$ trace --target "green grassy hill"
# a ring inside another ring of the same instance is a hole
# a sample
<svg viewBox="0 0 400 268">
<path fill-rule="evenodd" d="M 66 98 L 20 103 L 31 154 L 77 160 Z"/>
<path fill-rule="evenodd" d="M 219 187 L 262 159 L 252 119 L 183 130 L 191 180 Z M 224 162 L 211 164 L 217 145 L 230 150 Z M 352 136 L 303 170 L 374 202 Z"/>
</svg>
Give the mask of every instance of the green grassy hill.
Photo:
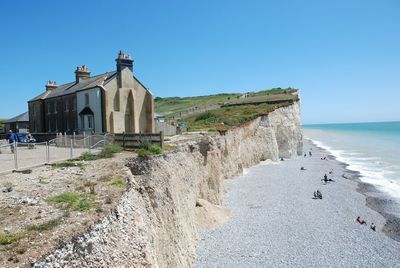
<svg viewBox="0 0 400 268">
<path fill-rule="evenodd" d="M 224 94 L 219 94 L 206 96 L 186 97 L 182 98 L 178 97 L 160 98 L 155 98 L 155 112 L 170 117 L 178 118 L 175 123 L 183 123 L 187 125 L 190 131 L 203 130 L 209 130 L 226 129 L 238 125 L 262 115 L 266 114 L 278 107 L 286 106 L 298 99 L 298 95 L 292 93 L 297 90 L 289 88 L 285 89 L 276 88 L 272 89 L 255 92 Z M 204 111 L 209 108 L 211 111 Z"/>
<path fill-rule="evenodd" d="M 290 94 L 296 90 L 289 88 L 285 89 L 277 88 L 255 92 L 218 94 L 205 96 L 185 97 L 169 97 L 165 98 L 155 97 L 155 112 L 167 116 L 173 116 L 179 114 L 179 112 L 190 110 L 196 107 L 201 108 L 205 108 L 214 105 L 225 105 L 255 102 L 265 102 L 277 100 L 290 100 L 296 98 L 296 97 Z M 240 97 L 246 94 L 246 98 L 242 98 Z"/>
</svg>

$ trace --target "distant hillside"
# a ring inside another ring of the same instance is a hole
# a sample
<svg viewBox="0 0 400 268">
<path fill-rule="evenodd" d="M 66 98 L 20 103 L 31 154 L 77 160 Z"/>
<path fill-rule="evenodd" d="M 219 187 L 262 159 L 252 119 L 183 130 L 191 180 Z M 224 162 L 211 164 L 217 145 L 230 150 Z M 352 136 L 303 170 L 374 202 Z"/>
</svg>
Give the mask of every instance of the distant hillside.
<svg viewBox="0 0 400 268">
<path fill-rule="evenodd" d="M 259 116 L 267 114 L 279 107 L 284 107 L 290 105 L 299 98 L 296 90 L 289 88 L 285 89 L 277 88 L 255 92 L 224 94 L 179 98 L 180 97 L 160 98 L 155 98 L 155 107 L 156 113 L 165 115 L 171 123 L 186 125 L 189 131 L 196 131 L 200 130 L 213 131 L 227 129 L 242 124 Z"/>
<path fill-rule="evenodd" d="M 275 100 L 282 101 L 291 100 L 298 97 L 290 94 L 297 90 L 289 88 L 285 89 L 277 88 L 255 92 L 239 93 L 227 93 L 204 96 L 186 97 L 169 97 L 165 98 L 155 97 L 155 112 L 169 117 L 180 114 L 180 112 L 184 112 L 195 109 L 206 109 L 215 105 L 233 105 L 242 103 L 261 102 L 273 101 Z"/>
</svg>

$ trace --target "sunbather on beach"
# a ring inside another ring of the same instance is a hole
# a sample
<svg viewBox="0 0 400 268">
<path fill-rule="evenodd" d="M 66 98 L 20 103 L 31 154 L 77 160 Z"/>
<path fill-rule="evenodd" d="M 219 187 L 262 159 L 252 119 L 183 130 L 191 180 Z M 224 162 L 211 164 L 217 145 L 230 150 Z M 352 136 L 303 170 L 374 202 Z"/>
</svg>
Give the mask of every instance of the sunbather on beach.
<svg viewBox="0 0 400 268">
<path fill-rule="evenodd" d="M 303 167 L 301 167 L 300 170 L 307 170 Z"/>
<path fill-rule="evenodd" d="M 376 227 L 374 223 L 371 223 L 370 229 L 373 229 L 371 230 L 376 231 Z"/>
<path fill-rule="evenodd" d="M 366 221 L 362 220 L 359 215 L 356 219 L 356 220 L 359 224 L 364 225 L 365 224 L 366 225 L 367 224 Z"/>
</svg>

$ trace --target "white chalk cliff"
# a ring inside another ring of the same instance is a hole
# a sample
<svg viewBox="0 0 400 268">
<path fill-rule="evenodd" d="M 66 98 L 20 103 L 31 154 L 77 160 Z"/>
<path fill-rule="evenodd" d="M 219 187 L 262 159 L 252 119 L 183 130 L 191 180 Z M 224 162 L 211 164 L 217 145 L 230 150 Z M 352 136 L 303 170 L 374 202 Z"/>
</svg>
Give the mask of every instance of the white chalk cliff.
<svg viewBox="0 0 400 268">
<path fill-rule="evenodd" d="M 189 267 L 195 257 L 195 252 L 198 241 L 198 227 L 196 223 L 196 210 L 203 206 L 204 202 L 219 205 L 223 196 L 223 180 L 242 173 L 243 169 L 268 159 L 276 161 L 281 157 L 288 157 L 302 153 L 303 139 L 300 118 L 300 103 L 296 102 L 288 107 L 279 108 L 265 116 L 260 117 L 239 127 L 230 130 L 223 136 L 216 134 L 196 134 L 179 136 L 168 142 L 177 149 L 172 152 L 146 159 L 134 158 L 127 160 L 131 172 L 127 175 L 128 189 L 121 199 L 115 211 L 106 217 L 93 227 L 90 232 L 69 243 L 37 263 L 35 267 Z"/>
</svg>

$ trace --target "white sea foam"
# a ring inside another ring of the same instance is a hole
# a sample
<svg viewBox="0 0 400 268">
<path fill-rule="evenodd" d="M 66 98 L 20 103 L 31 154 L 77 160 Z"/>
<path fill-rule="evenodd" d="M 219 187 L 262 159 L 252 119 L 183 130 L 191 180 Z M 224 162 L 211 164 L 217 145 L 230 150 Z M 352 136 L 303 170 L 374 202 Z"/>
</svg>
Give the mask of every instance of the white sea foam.
<svg viewBox="0 0 400 268">
<path fill-rule="evenodd" d="M 387 193 L 396 198 L 400 198 L 400 185 L 399 181 L 393 179 L 389 176 L 397 173 L 390 168 L 393 167 L 398 168 L 385 162 L 384 160 L 378 157 L 373 157 L 365 156 L 366 154 L 358 152 L 354 152 L 334 149 L 321 141 L 312 139 L 313 143 L 317 146 L 329 152 L 339 161 L 347 164 L 349 170 L 355 171 L 359 172 L 361 176 L 360 178 L 363 182 L 375 185 L 377 187 L 382 191 Z M 358 155 L 362 157 L 353 157 Z"/>
</svg>

